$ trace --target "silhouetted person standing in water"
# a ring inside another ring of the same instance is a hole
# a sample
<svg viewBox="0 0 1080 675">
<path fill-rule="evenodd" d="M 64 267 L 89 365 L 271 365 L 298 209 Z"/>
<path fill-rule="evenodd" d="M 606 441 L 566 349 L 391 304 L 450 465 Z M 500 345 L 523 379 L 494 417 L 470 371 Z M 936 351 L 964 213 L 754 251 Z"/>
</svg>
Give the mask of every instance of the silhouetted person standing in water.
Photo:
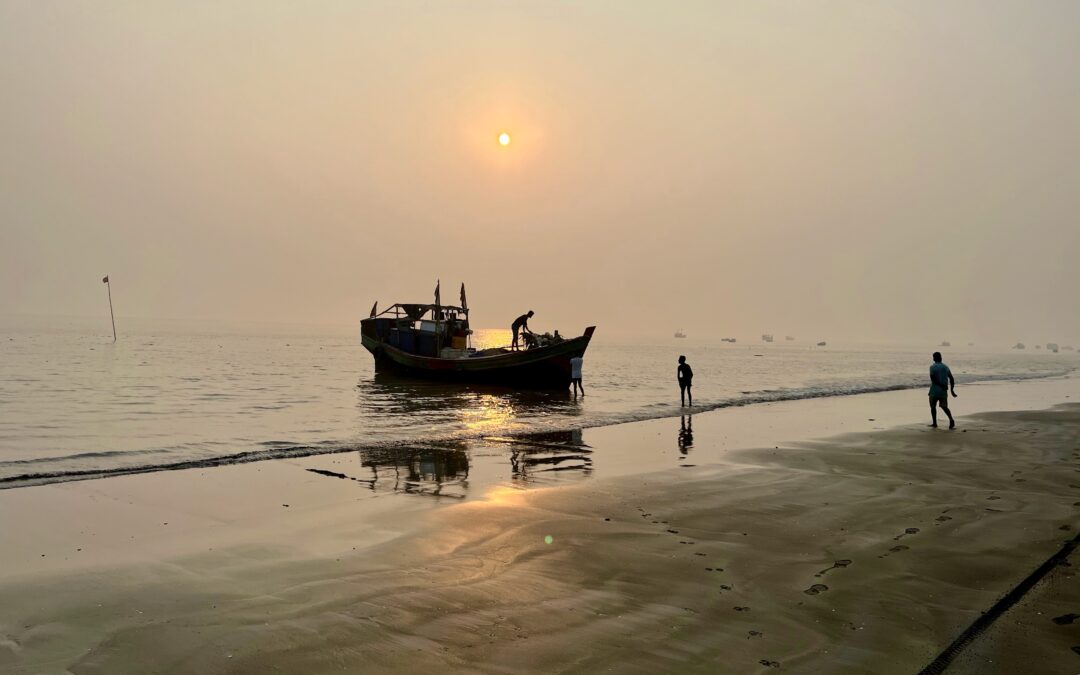
<svg viewBox="0 0 1080 675">
<path fill-rule="evenodd" d="M 531 333 L 527 323 L 529 318 L 533 317 L 534 313 L 531 309 L 527 313 L 520 316 L 513 322 L 512 327 L 513 338 L 512 345 L 513 350 L 518 348 L 519 332 L 524 332 Z"/>
<path fill-rule="evenodd" d="M 581 396 L 584 396 L 584 391 L 582 383 L 582 377 L 583 357 L 577 356 L 570 359 L 571 371 L 571 382 L 573 393 L 576 399 L 579 389 Z"/>
<path fill-rule="evenodd" d="M 678 360 L 679 364 L 677 371 L 677 377 L 680 388 L 680 394 L 682 406 L 687 405 L 687 399 L 689 399 L 689 405 L 692 406 L 692 394 L 691 390 L 692 384 L 693 372 L 690 366 L 686 362 L 686 356 L 680 355 Z"/>
<path fill-rule="evenodd" d="M 949 418 L 949 428 L 953 429 L 956 425 L 948 405 L 948 396 L 950 389 L 953 397 L 957 397 L 955 390 L 955 381 L 950 369 L 942 361 L 942 356 L 940 352 L 934 352 L 933 357 L 934 362 L 930 367 L 929 372 L 931 384 L 929 391 L 929 401 L 932 418 L 931 427 L 937 428 L 937 406 L 940 405 L 941 409 Z"/>
</svg>

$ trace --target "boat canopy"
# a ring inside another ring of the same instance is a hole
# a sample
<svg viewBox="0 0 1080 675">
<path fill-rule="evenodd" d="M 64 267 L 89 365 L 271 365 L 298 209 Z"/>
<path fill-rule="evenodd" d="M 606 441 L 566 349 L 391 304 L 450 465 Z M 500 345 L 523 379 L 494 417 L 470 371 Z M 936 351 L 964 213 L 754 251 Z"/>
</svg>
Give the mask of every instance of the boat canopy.
<svg viewBox="0 0 1080 675">
<path fill-rule="evenodd" d="M 399 318 L 403 315 L 408 318 L 415 321 L 420 319 L 430 312 L 434 317 L 440 312 L 445 314 L 450 313 L 455 314 L 460 313 L 468 315 L 468 310 L 460 307 L 449 305 L 421 304 L 409 303 L 395 303 L 395 304 L 372 316 L 382 317 L 386 315 L 392 314 L 395 318 Z"/>
</svg>

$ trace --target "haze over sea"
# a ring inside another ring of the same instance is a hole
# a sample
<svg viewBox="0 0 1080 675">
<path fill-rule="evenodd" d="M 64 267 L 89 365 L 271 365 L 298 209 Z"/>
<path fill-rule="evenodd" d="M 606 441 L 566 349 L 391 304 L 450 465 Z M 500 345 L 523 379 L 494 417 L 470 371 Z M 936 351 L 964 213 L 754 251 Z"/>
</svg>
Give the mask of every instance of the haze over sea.
<svg viewBox="0 0 1080 675">
<path fill-rule="evenodd" d="M 23 319 L 5 321 L 0 337 L 0 487 L 20 485 L 28 475 L 61 482 L 89 472 L 160 468 L 181 462 L 219 463 L 447 439 L 571 429 L 681 414 L 675 377 L 676 357 L 684 353 L 695 370 L 695 411 L 781 400 L 923 387 L 933 346 L 834 344 L 819 348 L 809 339 L 761 344 L 759 336 L 740 337 L 737 344 L 722 343 L 718 337 L 654 340 L 645 344 L 607 338 L 601 325 L 585 359 L 586 397 L 575 400 L 566 393 L 518 392 L 487 387 L 450 387 L 375 374 L 371 356 L 360 346 L 357 331 L 339 327 L 327 328 L 125 320 L 120 341 L 113 345 L 97 320 Z M 942 348 L 959 382 L 1050 377 L 1065 374 L 1080 365 L 1076 352 L 1015 351 L 1004 345 Z M 509 342 L 507 330 L 479 330 L 473 344 L 480 347 Z"/>
</svg>

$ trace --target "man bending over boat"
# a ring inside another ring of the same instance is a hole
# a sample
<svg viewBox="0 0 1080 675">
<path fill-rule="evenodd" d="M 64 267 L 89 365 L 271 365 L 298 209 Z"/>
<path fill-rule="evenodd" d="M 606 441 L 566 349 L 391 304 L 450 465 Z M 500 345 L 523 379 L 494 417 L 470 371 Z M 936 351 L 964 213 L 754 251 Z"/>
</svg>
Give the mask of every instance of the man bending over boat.
<svg viewBox="0 0 1080 675">
<path fill-rule="evenodd" d="M 519 333 L 526 333 L 532 336 L 533 332 L 529 328 L 527 322 L 535 313 L 530 309 L 527 313 L 520 316 L 513 322 L 512 327 L 513 338 L 512 345 L 512 349 L 518 349 L 519 343 Z"/>
</svg>

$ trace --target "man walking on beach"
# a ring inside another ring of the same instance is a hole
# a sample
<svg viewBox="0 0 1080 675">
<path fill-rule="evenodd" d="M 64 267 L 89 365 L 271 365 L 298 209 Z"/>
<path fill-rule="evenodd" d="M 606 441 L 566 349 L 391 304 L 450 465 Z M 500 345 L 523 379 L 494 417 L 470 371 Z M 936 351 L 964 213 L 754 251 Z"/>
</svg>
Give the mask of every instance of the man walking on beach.
<svg viewBox="0 0 1080 675">
<path fill-rule="evenodd" d="M 518 349 L 519 332 L 523 332 L 532 333 L 527 324 L 529 318 L 530 318 L 535 314 L 531 309 L 527 313 L 520 316 L 513 322 L 512 327 L 513 338 L 512 345 L 512 349 Z"/>
<path fill-rule="evenodd" d="M 686 356 L 680 355 L 678 360 L 679 364 L 677 371 L 677 377 L 680 388 L 680 394 L 682 406 L 686 406 L 689 398 L 689 404 L 692 408 L 692 394 L 691 390 L 692 384 L 693 372 L 690 366 L 686 362 Z"/>
<path fill-rule="evenodd" d="M 940 405 L 941 409 L 949 418 L 949 428 L 954 429 L 956 425 L 948 405 L 948 395 L 950 388 L 953 398 L 957 397 L 955 390 L 955 380 L 948 366 L 942 362 L 942 354 L 936 351 L 933 355 L 933 363 L 929 370 L 931 385 L 929 391 L 929 401 L 932 418 L 931 427 L 937 428 L 937 406 Z"/>
<path fill-rule="evenodd" d="M 584 396 L 584 392 L 582 384 L 582 376 L 583 356 L 577 356 L 570 359 L 571 371 L 571 382 L 574 395 L 577 396 L 579 389 L 581 396 Z"/>
</svg>

